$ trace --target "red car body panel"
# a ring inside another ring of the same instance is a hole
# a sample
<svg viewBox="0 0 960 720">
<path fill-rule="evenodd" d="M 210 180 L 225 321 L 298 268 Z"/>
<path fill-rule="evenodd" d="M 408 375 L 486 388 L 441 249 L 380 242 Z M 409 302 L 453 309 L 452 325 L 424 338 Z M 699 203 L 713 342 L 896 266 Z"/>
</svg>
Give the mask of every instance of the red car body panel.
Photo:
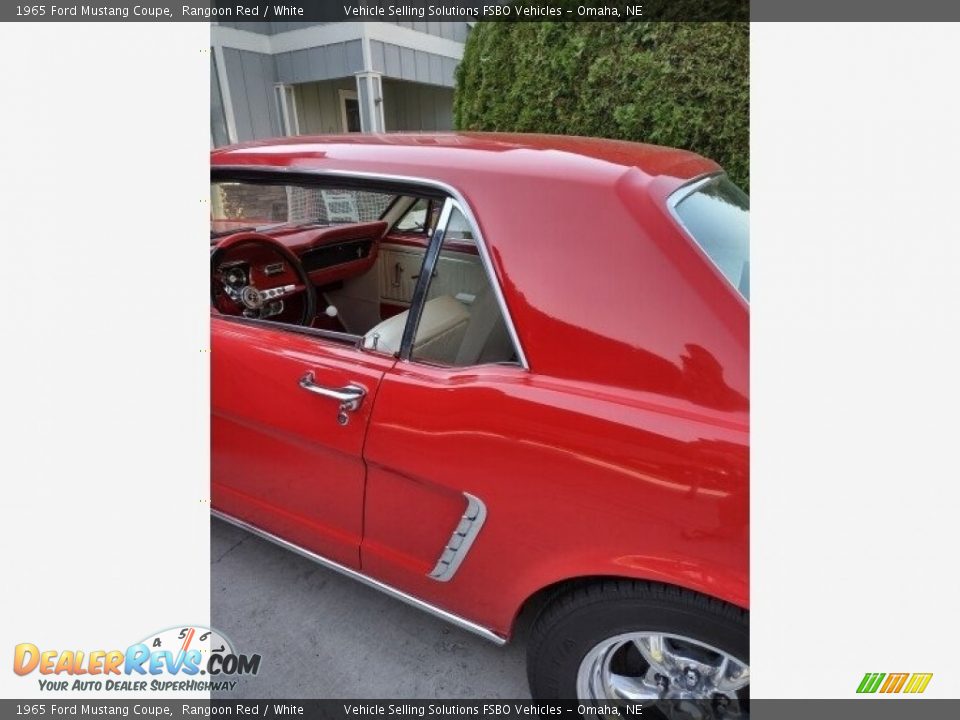
<svg viewBox="0 0 960 720">
<path fill-rule="evenodd" d="M 394 361 L 370 353 L 359 359 L 351 351 L 332 344 L 319 346 L 313 338 L 260 327 L 248 327 L 216 317 L 212 318 L 212 360 L 213 409 L 211 431 L 214 470 L 211 493 L 216 508 L 351 568 L 360 567 L 359 552 L 363 523 L 362 513 L 366 471 L 362 458 L 366 427 L 381 378 Z M 361 385 L 369 395 L 347 426 L 338 425 L 335 412 L 319 412 L 315 398 L 303 391 L 297 383 L 309 371 L 332 383 Z"/>
<path fill-rule="evenodd" d="M 647 579 L 685 587 L 743 607 L 748 607 L 749 317 L 747 305 L 670 215 L 666 199 L 691 179 L 719 171 L 717 164 L 687 152 L 614 141 L 522 135 L 448 134 L 438 135 L 293 138 L 213 151 L 213 166 L 260 166 L 428 179 L 450 186 L 465 199 L 476 218 L 530 369 L 502 366 L 442 368 L 386 358 L 319 339 L 213 319 L 213 506 L 507 637 L 522 603 L 543 587 L 581 577 L 612 576 Z M 480 497 L 487 506 L 487 521 L 464 563 L 449 583 L 427 577 L 464 508 L 464 491 Z M 294 386 L 296 377 L 312 369 L 328 383 L 361 382 L 369 391 L 362 409 L 345 429 Z M 233 474 L 263 477 L 278 462 L 274 478 L 258 490 L 256 480 L 224 482 Z"/>
</svg>

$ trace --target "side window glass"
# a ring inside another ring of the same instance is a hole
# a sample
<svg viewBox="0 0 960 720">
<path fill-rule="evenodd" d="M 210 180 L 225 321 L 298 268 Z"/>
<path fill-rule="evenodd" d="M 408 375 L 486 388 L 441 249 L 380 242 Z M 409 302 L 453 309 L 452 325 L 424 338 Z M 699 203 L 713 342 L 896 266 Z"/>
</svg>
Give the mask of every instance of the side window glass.
<svg viewBox="0 0 960 720">
<path fill-rule="evenodd" d="M 456 210 L 451 215 L 450 221 L 446 229 L 445 240 L 448 244 L 451 242 L 456 241 L 474 244 L 474 239 L 472 230 L 466 219 L 460 211 Z"/>
<path fill-rule="evenodd" d="M 225 180 L 212 182 L 210 199 L 211 305 L 221 315 L 294 326 L 354 337 L 373 323 L 374 313 L 366 314 L 367 299 L 361 295 L 342 294 L 335 300 L 327 296 L 340 284 L 368 276 L 376 283 L 374 249 L 384 226 L 376 222 L 397 198 L 391 193 L 347 187 L 288 184 L 282 179 L 267 181 Z M 358 227 L 348 233 L 330 229 L 363 224 L 371 227 Z M 253 232 L 263 237 L 232 238 L 239 232 Z"/>
<path fill-rule="evenodd" d="M 419 199 L 413 205 L 396 224 L 395 229 L 400 232 L 417 233 L 426 233 L 430 218 L 430 202 L 425 199 Z"/>
<path fill-rule="evenodd" d="M 492 363 L 518 363 L 518 358 L 496 295 L 476 246 L 470 222 L 455 207 L 450 217 L 419 321 L 412 351 L 412 360 L 440 365 L 458 367 Z"/>
</svg>

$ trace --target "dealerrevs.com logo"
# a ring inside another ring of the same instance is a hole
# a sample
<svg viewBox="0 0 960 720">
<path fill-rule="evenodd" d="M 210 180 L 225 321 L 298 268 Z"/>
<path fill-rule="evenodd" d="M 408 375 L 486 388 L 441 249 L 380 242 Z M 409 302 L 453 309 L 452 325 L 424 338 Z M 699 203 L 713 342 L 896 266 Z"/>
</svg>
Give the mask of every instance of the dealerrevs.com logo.
<svg viewBox="0 0 960 720">
<path fill-rule="evenodd" d="M 153 634 L 120 650 L 73 650 L 42 649 L 32 643 L 21 643 L 15 646 L 13 670 L 19 676 L 38 675 L 39 689 L 46 691 L 192 691 L 233 690 L 238 682 L 233 677 L 241 675 L 256 675 L 260 670 L 261 655 L 237 653 L 229 641 L 218 631 L 200 626 L 173 627 Z"/>
<path fill-rule="evenodd" d="M 888 694 L 895 694 L 899 693 L 914 694 L 924 693 L 933 676 L 933 673 L 866 673 L 860 683 L 856 691 L 859 694 L 871 694 L 875 693 Z"/>
</svg>

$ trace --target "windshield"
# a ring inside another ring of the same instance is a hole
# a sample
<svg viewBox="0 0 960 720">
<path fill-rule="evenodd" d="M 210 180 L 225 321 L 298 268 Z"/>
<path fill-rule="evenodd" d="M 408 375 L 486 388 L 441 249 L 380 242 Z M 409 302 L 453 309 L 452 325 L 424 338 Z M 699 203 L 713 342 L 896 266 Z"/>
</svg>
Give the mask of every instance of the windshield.
<svg viewBox="0 0 960 720">
<path fill-rule="evenodd" d="M 728 179 L 727 175 L 719 175 L 695 185 L 693 191 L 683 187 L 678 192 L 682 197 L 672 208 L 685 229 L 745 300 L 749 301 L 749 197 Z"/>
<path fill-rule="evenodd" d="M 211 233 L 214 237 L 242 230 L 260 230 L 281 225 L 312 225 L 326 226 L 378 220 L 395 197 L 391 194 L 330 187 L 321 188 L 289 185 L 273 185 L 231 181 L 211 183 Z"/>
</svg>

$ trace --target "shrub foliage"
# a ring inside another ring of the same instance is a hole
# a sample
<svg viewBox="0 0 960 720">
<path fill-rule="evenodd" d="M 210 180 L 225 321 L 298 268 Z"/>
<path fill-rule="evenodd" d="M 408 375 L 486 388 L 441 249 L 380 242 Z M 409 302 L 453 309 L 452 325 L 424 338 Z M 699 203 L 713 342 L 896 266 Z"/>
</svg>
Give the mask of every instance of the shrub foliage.
<svg viewBox="0 0 960 720">
<path fill-rule="evenodd" d="M 471 33 L 455 78 L 454 121 L 457 129 L 551 133 L 624 139 L 690 149 L 719 162 L 742 188 L 749 190 L 749 32 L 747 23 L 599 22 L 480 22 Z"/>
</svg>

